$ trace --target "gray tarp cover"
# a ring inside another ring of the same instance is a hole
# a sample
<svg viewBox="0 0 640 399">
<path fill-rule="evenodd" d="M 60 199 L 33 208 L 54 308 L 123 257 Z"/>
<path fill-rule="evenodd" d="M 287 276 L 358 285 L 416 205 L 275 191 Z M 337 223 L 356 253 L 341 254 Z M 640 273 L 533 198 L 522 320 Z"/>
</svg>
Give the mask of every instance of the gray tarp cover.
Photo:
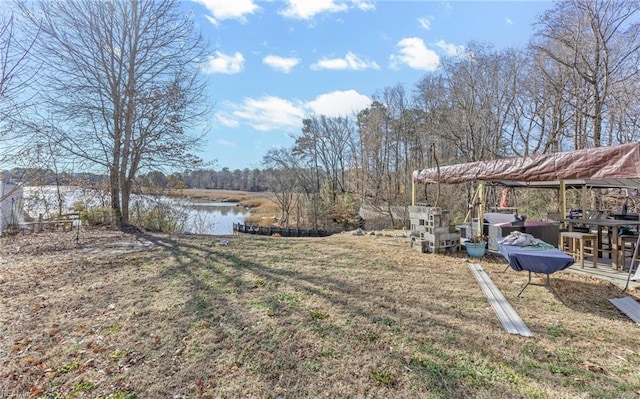
<svg viewBox="0 0 640 399">
<path fill-rule="evenodd" d="M 440 167 L 440 173 L 439 182 L 445 184 L 455 184 L 477 180 L 494 181 L 546 182 L 575 179 L 640 179 L 640 142 L 621 145 L 602 147 L 551 154 L 543 154 L 526 157 L 500 159 L 445 166 Z M 413 171 L 413 182 L 418 183 L 435 183 L 439 180 L 436 167 Z"/>
</svg>

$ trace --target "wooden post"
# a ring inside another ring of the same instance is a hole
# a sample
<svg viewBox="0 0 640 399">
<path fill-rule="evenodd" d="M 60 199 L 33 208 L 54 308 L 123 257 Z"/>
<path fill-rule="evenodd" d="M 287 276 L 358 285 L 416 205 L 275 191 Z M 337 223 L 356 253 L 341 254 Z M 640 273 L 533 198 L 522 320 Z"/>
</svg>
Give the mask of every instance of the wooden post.
<svg viewBox="0 0 640 399">
<path fill-rule="evenodd" d="M 471 201 L 469 205 L 470 206 L 465 217 L 464 221 L 465 223 L 470 222 L 473 216 L 473 212 L 475 205 L 476 200 L 478 195 L 478 191 L 476 190 Z"/>
<path fill-rule="evenodd" d="M 566 194 L 566 185 L 564 180 L 560 180 L 559 191 L 559 197 L 561 209 L 561 218 L 566 218 L 567 213 Z M 567 226 L 567 223 L 562 222 L 562 226 L 565 227 Z"/>
<path fill-rule="evenodd" d="M 485 182 L 479 182 L 477 191 L 478 203 L 478 210 L 477 214 L 478 220 L 478 229 L 477 236 L 483 236 L 483 231 L 484 223 L 483 225 L 484 215 L 484 202 L 485 192 L 484 194 L 485 186 Z"/>
<path fill-rule="evenodd" d="M 412 190 L 411 205 L 414 206 L 416 205 L 416 186 L 415 182 L 412 177 Z"/>
</svg>

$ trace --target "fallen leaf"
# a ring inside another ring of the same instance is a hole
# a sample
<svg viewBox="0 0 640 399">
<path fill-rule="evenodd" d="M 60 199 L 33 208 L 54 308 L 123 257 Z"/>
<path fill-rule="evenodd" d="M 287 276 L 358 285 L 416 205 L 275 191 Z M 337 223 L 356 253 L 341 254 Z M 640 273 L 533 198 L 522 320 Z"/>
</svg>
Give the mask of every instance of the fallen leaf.
<svg viewBox="0 0 640 399">
<path fill-rule="evenodd" d="M 590 363 L 586 363 L 586 368 L 590 371 L 596 373 L 600 373 L 604 372 L 604 368 L 598 365 Z"/>
</svg>

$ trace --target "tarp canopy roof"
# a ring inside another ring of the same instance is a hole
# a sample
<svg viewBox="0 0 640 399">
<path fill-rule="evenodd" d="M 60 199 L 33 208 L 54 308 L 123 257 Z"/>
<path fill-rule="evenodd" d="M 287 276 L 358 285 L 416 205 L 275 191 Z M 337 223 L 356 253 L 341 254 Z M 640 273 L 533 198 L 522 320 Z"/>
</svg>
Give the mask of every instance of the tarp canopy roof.
<svg viewBox="0 0 640 399">
<path fill-rule="evenodd" d="M 574 186 L 635 188 L 640 187 L 640 142 L 549 154 L 542 154 L 525 157 L 516 157 L 444 166 L 439 168 L 439 176 L 437 167 L 413 171 L 413 183 L 432 183 L 455 184 L 473 181 L 481 181 L 494 182 L 509 186 L 546 187 L 558 187 L 562 180 L 568 186 Z"/>
</svg>

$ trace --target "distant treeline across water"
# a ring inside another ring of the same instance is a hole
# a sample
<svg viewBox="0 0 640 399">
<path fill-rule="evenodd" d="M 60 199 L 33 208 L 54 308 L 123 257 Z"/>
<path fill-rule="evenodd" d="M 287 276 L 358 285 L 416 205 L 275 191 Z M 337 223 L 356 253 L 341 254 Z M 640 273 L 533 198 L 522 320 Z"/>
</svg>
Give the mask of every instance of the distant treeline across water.
<svg viewBox="0 0 640 399">
<path fill-rule="evenodd" d="M 259 169 L 237 169 L 232 171 L 227 167 L 220 170 L 207 169 L 195 170 L 190 170 L 168 174 L 161 171 L 153 171 L 138 175 L 135 181 L 141 186 L 149 186 L 169 188 L 218 189 L 257 192 L 271 191 L 267 181 L 266 172 Z M 57 173 L 49 169 L 21 168 L 14 168 L 1 171 L 1 179 L 6 182 L 19 183 L 27 186 L 68 185 L 91 187 L 108 186 L 109 180 L 107 175 L 85 172 L 61 172 Z"/>
</svg>

